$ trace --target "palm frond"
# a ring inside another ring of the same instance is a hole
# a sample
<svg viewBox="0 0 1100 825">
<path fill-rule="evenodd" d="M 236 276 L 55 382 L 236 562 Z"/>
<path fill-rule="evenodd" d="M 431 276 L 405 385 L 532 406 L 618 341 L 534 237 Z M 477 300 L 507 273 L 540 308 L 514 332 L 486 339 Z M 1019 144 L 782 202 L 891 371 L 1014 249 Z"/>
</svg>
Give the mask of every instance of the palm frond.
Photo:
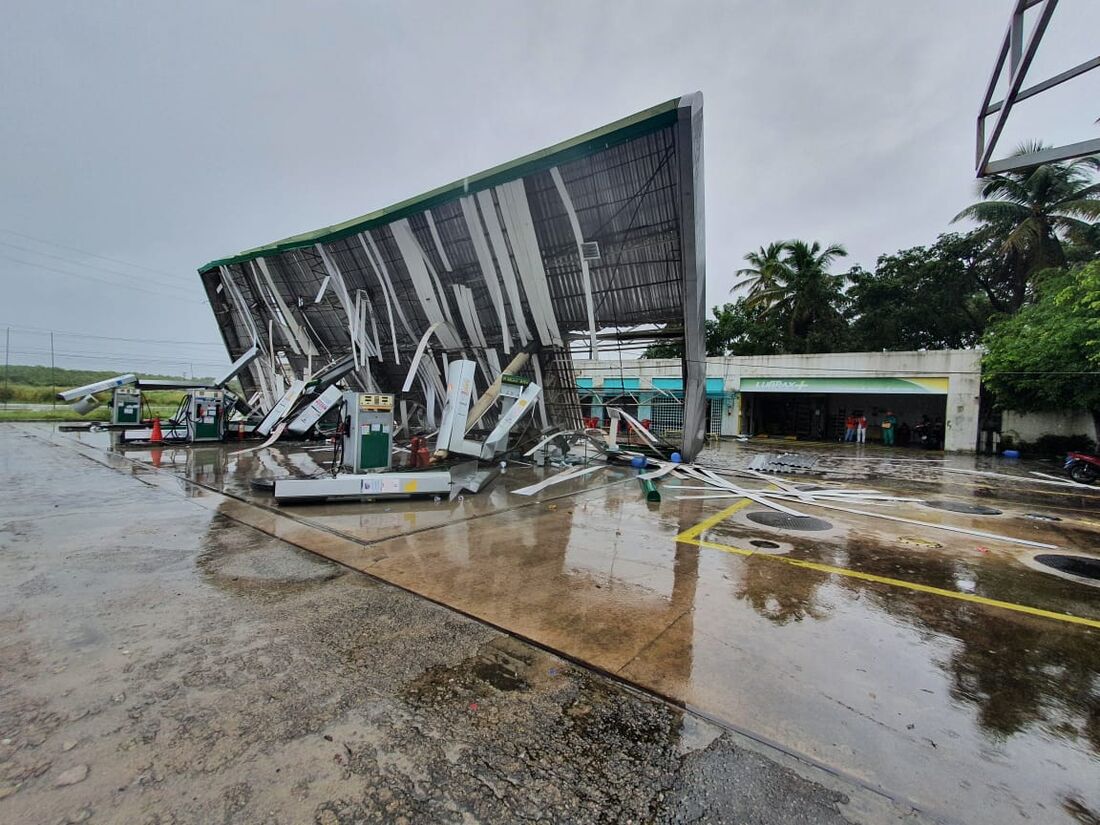
<svg viewBox="0 0 1100 825">
<path fill-rule="evenodd" d="M 1013 202 L 998 200 L 991 200 L 972 204 L 961 211 L 952 219 L 953 223 L 966 219 L 970 219 L 985 223 L 994 223 L 1000 221 L 1011 221 L 1016 222 L 1027 219 L 1031 213 L 1027 207 Z"/>
<path fill-rule="evenodd" d="M 1085 175 L 1090 175 L 1095 172 L 1100 172 L 1100 155 L 1092 155 L 1070 161 L 1067 165 L 1070 169 L 1081 169 Z"/>
<path fill-rule="evenodd" d="M 1059 202 L 1055 208 L 1056 214 L 1095 219 L 1100 219 L 1100 199 L 1095 199 L 1084 198 Z"/>
<path fill-rule="evenodd" d="M 1052 223 L 1055 228 L 1061 230 L 1068 232 L 1087 233 L 1094 230 L 1095 224 L 1087 221 L 1063 215 L 1052 217 Z"/>
<path fill-rule="evenodd" d="M 977 183 L 977 193 L 983 200 L 1004 200 L 1022 204 L 1030 201 L 1030 192 L 1025 180 L 1017 180 L 1007 175 L 994 175 Z"/>
</svg>

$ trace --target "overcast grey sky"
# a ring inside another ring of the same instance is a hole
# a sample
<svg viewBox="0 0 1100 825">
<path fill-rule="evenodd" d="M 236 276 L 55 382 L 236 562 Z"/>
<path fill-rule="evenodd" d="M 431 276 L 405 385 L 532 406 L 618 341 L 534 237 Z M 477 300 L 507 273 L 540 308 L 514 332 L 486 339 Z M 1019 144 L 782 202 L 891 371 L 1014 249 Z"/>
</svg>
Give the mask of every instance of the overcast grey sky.
<svg viewBox="0 0 1100 825">
<path fill-rule="evenodd" d="M 176 346 L 133 340 L 57 338 L 58 364 L 177 371 L 189 365 L 208 375 L 224 360 L 195 269 L 212 258 L 358 215 L 593 128 L 685 92 L 704 91 L 708 303 L 722 303 L 743 253 L 772 240 L 794 237 L 846 244 L 853 262 L 871 267 L 879 254 L 930 241 L 973 196 L 973 118 L 1012 4 L 1009 0 L 771 0 L 767 2 L 360 2 L 15 2 L 5 4 L 5 43 L 0 62 L 0 325 L 13 325 L 12 362 L 48 362 L 49 338 L 22 330 L 27 327 L 123 338 L 207 342 Z M 1070 94 L 1020 112 L 1003 145 L 1028 137 L 1063 142 L 1094 137 L 1098 77 L 1085 76 Z M 1095 56 L 1100 7 L 1094 0 L 1063 0 L 1033 77 Z"/>
</svg>

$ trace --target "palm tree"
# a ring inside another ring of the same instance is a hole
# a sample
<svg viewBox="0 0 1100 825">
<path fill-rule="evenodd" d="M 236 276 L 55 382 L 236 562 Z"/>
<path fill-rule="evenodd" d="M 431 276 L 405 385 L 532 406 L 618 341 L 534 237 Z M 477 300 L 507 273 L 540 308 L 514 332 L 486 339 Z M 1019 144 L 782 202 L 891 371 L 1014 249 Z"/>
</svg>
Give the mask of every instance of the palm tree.
<svg viewBox="0 0 1100 825">
<path fill-rule="evenodd" d="M 748 298 L 755 298 L 761 294 L 776 287 L 789 274 L 782 259 L 787 249 L 787 241 L 776 241 L 744 256 L 744 260 L 749 263 L 750 267 L 737 270 L 734 276 L 741 279 L 731 287 L 730 292 L 735 292 L 748 286 Z"/>
<path fill-rule="evenodd" d="M 744 302 L 746 308 L 763 307 L 764 315 L 785 319 L 791 346 L 804 351 L 813 346 L 806 340 L 810 330 L 820 321 L 837 321 L 840 315 L 837 305 L 843 294 L 844 276 L 831 274 L 828 270 L 836 260 L 848 254 L 843 245 L 833 244 L 823 248 L 820 243 L 795 240 L 772 243 L 744 257 L 753 266 L 736 272 L 742 278 L 732 289 L 750 287 Z"/>
<path fill-rule="evenodd" d="M 790 276 L 775 305 L 784 307 L 788 313 L 788 330 L 794 340 L 804 340 L 811 326 L 819 321 L 834 320 L 838 317 L 837 302 L 843 292 L 845 276 L 830 274 L 829 269 L 838 258 L 847 256 L 847 251 L 842 245 L 833 244 L 823 249 L 819 242 L 790 241 L 785 262 L 790 272 Z"/>
<path fill-rule="evenodd" d="M 1065 163 L 1050 163 L 1023 170 L 994 175 L 979 181 L 977 191 L 983 200 L 962 210 L 953 220 L 974 219 L 997 239 L 995 250 L 1002 260 L 1002 272 L 1008 283 L 1000 295 L 987 284 L 983 284 L 996 306 L 1012 313 L 1024 303 L 1032 277 L 1041 269 L 1065 266 L 1066 259 L 1062 244 L 1062 238 L 1087 238 L 1094 230 L 1093 222 L 1100 218 L 1100 184 L 1093 183 L 1093 173 L 1100 169 L 1100 158 L 1093 156 Z M 1027 154 L 1047 148 L 1037 141 L 1020 145 L 1015 154 Z"/>
</svg>

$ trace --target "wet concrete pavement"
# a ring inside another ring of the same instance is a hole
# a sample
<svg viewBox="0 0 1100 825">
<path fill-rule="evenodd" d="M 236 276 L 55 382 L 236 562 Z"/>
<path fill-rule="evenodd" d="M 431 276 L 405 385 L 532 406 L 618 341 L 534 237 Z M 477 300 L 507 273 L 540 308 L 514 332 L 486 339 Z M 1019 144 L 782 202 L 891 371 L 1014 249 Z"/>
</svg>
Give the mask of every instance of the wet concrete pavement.
<svg viewBox="0 0 1100 825">
<path fill-rule="evenodd" d="M 1100 807 L 1100 590 L 1035 569 L 1035 548 L 797 505 L 832 525 L 814 533 L 768 528 L 749 518 L 760 507 L 733 500 L 677 500 L 675 483 L 666 481 L 661 505 L 645 504 L 630 471 L 612 468 L 544 491 L 533 501 L 507 493 L 539 477 L 539 470 L 513 467 L 486 492 L 457 502 L 399 502 L 279 508 L 248 485 L 255 475 L 310 474 L 327 458 L 325 451 L 295 446 L 232 458 L 222 447 L 111 453 L 104 435 L 58 434 L 44 428 L 21 428 L 19 432 L 93 459 L 175 495 L 199 497 L 218 514 L 385 580 L 695 709 L 728 729 L 740 730 L 939 819 L 970 822 L 1093 822 Z M 1090 491 L 947 472 L 943 468 L 1024 471 L 969 458 L 912 462 L 869 448 L 854 462 L 855 450 L 810 447 L 821 452 L 820 471 L 805 481 L 879 489 L 929 500 L 984 504 L 1002 512 L 977 517 L 916 503 L 889 507 L 889 514 L 1050 543 L 1075 553 L 1096 553 L 1100 497 Z M 727 445 L 702 457 L 713 466 L 745 466 L 757 446 Z M 756 539 L 779 545 L 763 551 L 749 544 Z"/>
<path fill-rule="evenodd" d="M 98 461 L 39 435 L 5 427 L 0 430 L 0 816 L 4 823 L 127 823 L 598 822 L 687 822 L 822 823 L 916 821 L 888 801 L 701 718 L 431 602 L 349 570 L 243 524 L 222 510 L 226 498 L 124 462 Z"/>
</svg>

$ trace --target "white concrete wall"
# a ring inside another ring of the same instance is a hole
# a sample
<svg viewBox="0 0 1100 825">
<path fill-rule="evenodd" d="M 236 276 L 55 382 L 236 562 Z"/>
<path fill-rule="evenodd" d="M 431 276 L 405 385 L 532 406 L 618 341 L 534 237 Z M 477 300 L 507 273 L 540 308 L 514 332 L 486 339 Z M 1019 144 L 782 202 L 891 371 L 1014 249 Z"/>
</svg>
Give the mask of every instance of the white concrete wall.
<svg viewBox="0 0 1100 825">
<path fill-rule="evenodd" d="M 1012 436 L 1017 441 L 1033 442 L 1045 435 L 1060 435 L 1067 436 L 1084 434 L 1096 440 L 1098 435 L 1091 415 L 1085 411 L 1065 412 L 1056 411 L 1033 413 L 1020 413 L 1013 411 L 1005 411 L 1002 420 L 1002 436 Z"/>
<path fill-rule="evenodd" d="M 976 350 L 929 351 L 845 353 L 708 358 L 707 377 L 722 377 L 726 393 L 739 393 L 742 377 L 918 377 L 948 377 L 945 423 L 945 450 L 973 453 L 977 441 L 979 424 L 980 352 Z M 681 376 L 680 359 L 653 359 L 623 362 L 622 373 L 625 377 L 641 377 L 643 389 L 648 387 L 647 376 Z M 618 379 L 621 370 L 617 361 L 581 361 L 574 363 L 576 377 L 592 378 L 594 387 L 599 389 L 604 378 Z M 732 414 L 723 416 L 722 434 L 735 434 L 740 416 L 740 397 Z"/>
</svg>

